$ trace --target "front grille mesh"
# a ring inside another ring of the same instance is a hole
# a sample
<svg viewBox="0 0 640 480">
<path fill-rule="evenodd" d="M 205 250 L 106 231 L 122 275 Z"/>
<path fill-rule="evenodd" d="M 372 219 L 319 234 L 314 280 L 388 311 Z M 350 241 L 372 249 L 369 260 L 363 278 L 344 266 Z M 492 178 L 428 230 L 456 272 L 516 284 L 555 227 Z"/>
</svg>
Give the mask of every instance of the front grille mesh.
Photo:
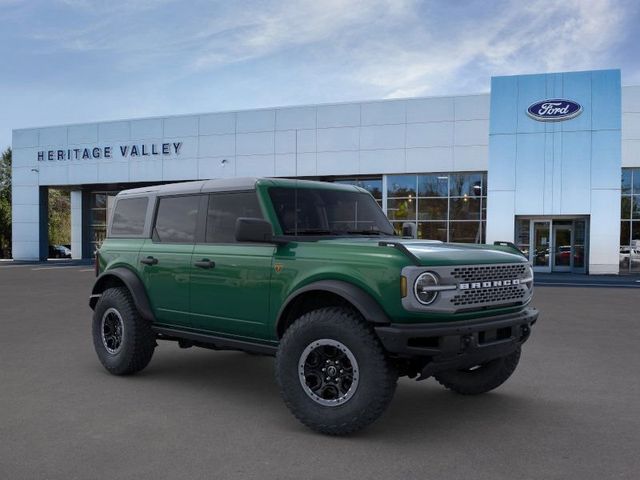
<svg viewBox="0 0 640 480">
<path fill-rule="evenodd" d="M 510 264 L 506 265 L 486 265 L 458 267 L 452 269 L 451 273 L 451 277 L 461 282 L 471 282 L 520 278 L 525 276 L 527 269 L 526 264 Z"/>
<path fill-rule="evenodd" d="M 517 285 L 515 286 L 505 286 L 473 290 L 467 290 L 452 297 L 450 301 L 454 306 L 471 306 L 487 304 L 506 303 L 516 303 L 522 301 L 525 297 L 527 293 L 525 287 Z"/>
</svg>

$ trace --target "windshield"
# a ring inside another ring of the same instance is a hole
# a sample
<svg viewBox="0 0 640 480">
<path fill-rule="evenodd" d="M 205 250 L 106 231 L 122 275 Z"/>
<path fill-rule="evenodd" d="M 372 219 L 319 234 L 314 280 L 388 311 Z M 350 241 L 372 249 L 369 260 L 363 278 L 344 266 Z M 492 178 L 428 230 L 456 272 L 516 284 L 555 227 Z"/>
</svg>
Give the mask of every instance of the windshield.
<svg viewBox="0 0 640 480">
<path fill-rule="evenodd" d="M 316 188 L 295 188 L 273 187 L 268 191 L 284 235 L 394 235 L 394 230 L 377 203 L 368 193 L 353 191 L 336 190 Z"/>
</svg>

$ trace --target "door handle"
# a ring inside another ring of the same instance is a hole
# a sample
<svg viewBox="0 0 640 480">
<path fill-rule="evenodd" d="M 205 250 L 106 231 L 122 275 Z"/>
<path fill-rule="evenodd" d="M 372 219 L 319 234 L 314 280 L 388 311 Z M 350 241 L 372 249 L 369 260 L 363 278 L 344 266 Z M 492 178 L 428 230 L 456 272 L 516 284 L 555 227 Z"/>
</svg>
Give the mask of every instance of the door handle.
<svg viewBox="0 0 640 480">
<path fill-rule="evenodd" d="M 146 265 L 154 265 L 158 263 L 158 259 L 152 256 L 148 256 L 148 257 L 141 259 L 140 262 Z"/>
<path fill-rule="evenodd" d="M 203 260 L 194 262 L 194 266 L 205 269 L 210 269 L 215 267 L 215 262 L 211 261 L 208 259 L 201 259 Z"/>
</svg>

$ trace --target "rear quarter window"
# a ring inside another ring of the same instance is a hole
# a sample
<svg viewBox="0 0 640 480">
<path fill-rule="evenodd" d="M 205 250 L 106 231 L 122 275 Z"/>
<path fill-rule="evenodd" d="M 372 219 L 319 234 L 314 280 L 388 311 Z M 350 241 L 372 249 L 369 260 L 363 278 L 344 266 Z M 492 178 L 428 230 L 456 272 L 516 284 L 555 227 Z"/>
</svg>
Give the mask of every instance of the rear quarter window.
<svg viewBox="0 0 640 480">
<path fill-rule="evenodd" d="M 144 230 L 148 201 L 148 197 L 140 197 L 136 198 L 126 198 L 117 200 L 114 211 L 111 228 L 110 232 L 111 236 L 120 236 L 118 235 L 129 236 L 142 235 Z"/>
</svg>

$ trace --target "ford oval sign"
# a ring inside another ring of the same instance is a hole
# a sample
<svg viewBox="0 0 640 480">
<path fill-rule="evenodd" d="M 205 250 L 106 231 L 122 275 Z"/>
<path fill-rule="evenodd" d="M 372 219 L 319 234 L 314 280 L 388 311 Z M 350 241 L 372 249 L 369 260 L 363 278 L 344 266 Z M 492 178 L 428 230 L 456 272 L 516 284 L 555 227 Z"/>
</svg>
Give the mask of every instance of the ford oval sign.
<svg viewBox="0 0 640 480">
<path fill-rule="evenodd" d="M 528 115 L 535 120 L 540 121 L 562 121 L 574 118 L 582 112 L 582 106 L 576 102 L 563 99 L 549 99 L 534 103 L 528 107 L 527 112 Z"/>
</svg>

